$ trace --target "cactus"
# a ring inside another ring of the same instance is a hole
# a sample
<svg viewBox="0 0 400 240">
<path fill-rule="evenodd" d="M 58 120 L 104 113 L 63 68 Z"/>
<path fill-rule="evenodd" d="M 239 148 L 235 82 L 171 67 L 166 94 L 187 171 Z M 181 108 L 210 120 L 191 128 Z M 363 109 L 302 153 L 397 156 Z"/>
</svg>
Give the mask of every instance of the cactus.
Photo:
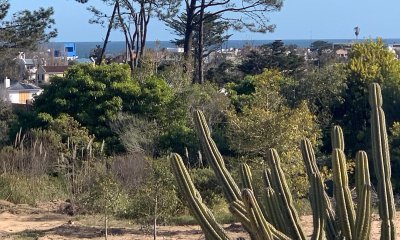
<svg viewBox="0 0 400 240">
<path fill-rule="evenodd" d="M 310 200 L 313 212 L 313 220 L 314 228 L 313 239 L 323 239 L 321 227 L 324 225 L 327 239 L 333 240 L 338 238 L 339 228 L 335 220 L 335 213 L 331 205 L 330 199 L 324 190 L 324 186 L 322 177 L 318 168 L 316 162 L 315 154 L 310 141 L 306 138 L 301 140 L 300 147 L 301 151 L 307 174 L 309 178 L 310 185 Z M 323 208 L 325 212 L 321 212 L 321 208 Z M 323 219 L 326 219 L 323 225 L 322 223 Z"/>
<path fill-rule="evenodd" d="M 356 155 L 356 186 L 358 202 L 357 208 L 356 219 L 356 223 L 353 235 L 355 239 L 370 239 L 371 223 L 371 187 L 369 171 L 368 160 L 366 152 L 362 151 L 358 151 Z"/>
<path fill-rule="evenodd" d="M 346 239 L 353 239 L 352 233 L 353 233 L 355 226 L 355 214 L 354 205 L 352 201 L 350 190 L 348 184 L 348 180 L 346 164 L 346 159 L 344 154 L 342 150 L 335 148 L 332 154 L 333 173 L 335 188 L 334 186 L 335 200 L 336 198 L 338 212 L 337 213 L 341 227 L 342 232 Z"/>
<path fill-rule="evenodd" d="M 246 210 L 249 213 L 252 230 L 255 234 L 257 239 L 273 240 L 273 235 L 271 230 L 269 226 L 270 226 L 265 219 L 257 202 L 252 191 L 249 189 L 245 188 L 242 192 L 242 197 L 245 204 Z"/>
<path fill-rule="evenodd" d="M 202 112 L 195 111 L 195 125 L 200 138 L 202 147 L 209 164 L 216 174 L 218 180 L 223 187 L 225 197 L 228 201 L 230 210 L 249 232 L 251 238 L 255 240 L 268 239 L 305 239 L 296 211 L 292 203 L 292 198 L 285 179 L 277 152 L 273 149 L 269 150 L 267 156 L 268 169 L 264 171 L 265 193 L 264 207 L 260 206 L 253 194 L 252 177 L 248 164 L 241 164 L 241 175 L 244 187 L 241 193 L 237 185 L 226 168 L 223 159 L 211 137 Z M 318 240 L 327 239 L 369 239 L 371 230 L 371 187 L 367 154 L 360 150 L 356 156 L 356 187 L 358 202 L 356 210 L 349 191 L 344 145 L 343 132 L 339 126 L 335 126 L 332 130 L 332 162 L 334 174 L 336 209 L 336 213 L 332 208 L 330 200 L 324 190 L 323 179 L 318 169 L 313 149 L 309 140 L 303 139 L 300 145 L 302 155 L 310 184 L 309 196 L 313 212 L 313 220 L 314 228 L 312 239 Z M 395 228 L 394 224 L 395 214 L 393 192 L 390 180 L 390 162 L 384 114 L 382 108 L 382 98 L 379 85 L 373 84 L 370 88 L 371 94 L 369 100 L 372 108 L 371 119 L 372 147 L 374 167 L 378 181 L 379 213 L 382 219 L 381 238 L 386 240 L 395 239 Z M 186 199 L 190 204 L 191 210 L 202 227 L 207 239 L 228 239 L 222 229 L 215 221 L 211 213 L 201 201 L 201 197 L 195 189 L 183 164 L 178 155 L 173 155 L 172 160 L 174 172 L 178 180 L 178 184 Z"/>
<path fill-rule="evenodd" d="M 375 173 L 378 180 L 377 186 L 379 201 L 379 214 L 382 221 L 381 224 L 381 239 L 390 240 L 396 238 L 396 230 L 394 222 L 395 220 L 395 209 L 392 186 L 390 181 L 391 175 L 390 159 L 387 135 L 386 129 L 385 116 L 382 107 L 382 98 L 380 86 L 374 83 L 369 86 L 369 101 L 371 108 L 371 127 L 372 149 L 372 154 L 374 165 Z"/>
<path fill-rule="evenodd" d="M 253 191 L 252 180 L 252 176 L 250 168 L 246 163 L 242 163 L 240 167 L 240 174 L 242 179 L 243 187 L 249 189 Z"/>
<path fill-rule="evenodd" d="M 265 169 L 264 172 L 265 195 L 264 206 L 264 216 L 265 214 L 267 220 L 272 224 L 279 230 L 283 232 L 286 228 L 286 220 L 281 212 L 279 207 L 280 203 L 279 197 L 275 190 L 272 187 L 270 179 L 272 178 L 270 169 Z"/>
<path fill-rule="evenodd" d="M 300 225 L 300 221 L 298 217 L 296 209 L 294 207 L 290 191 L 287 184 L 282 170 L 280 166 L 280 160 L 278 154 L 275 149 L 269 149 L 267 155 L 267 160 L 268 164 L 271 168 L 271 182 L 273 189 L 277 192 L 280 199 L 280 209 L 282 214 L 287 221 L 286 226 L 285 232 L 294 239 L 306 239 L 302 229 Z"/>
<path fill-rule="evenodd" d="M 229 240 L 229 238 L 226 234 L 222 227 L 215 221 L 214 217 L 211 212 L 202 202 L 201 197 L 199 193 L 196 189 L 190 178 L 189 174 L 186 169 L 183 162 L 182 158 L 177 154 L 172 154 L 171 158 L 170 158 L 173 171 L 177 179 L 178 186 L 182 193 L 188 203 L 189 208 L 196 219 L 199 223 L 204 233 L 207 240 Z"/>
<path fill-rule="evenodd" d="M 340 151 L 344 151 L 344 141 L 343 132 L 340 126 L 335 126 L 332 128 L 331 135 L 331 141 L 332 149 L 337 149 L 335 148 L 342 150 Z"/>
<path fill-rule="evenodd" d="M 216 175 L 218 180 L 223 187 L 224 194 L 226 198 L 230 205 L 230 210 L 235 217 L 242 223 L 245 228 L 249 233 L 252 239 L 257 239 L 256 233 L 252 231 L 253 227 L 252 228 L 250 214 L 244 207 L 244 205 L 239 188 L 229 172 L 226 168 L 224 161 L 215 143 L 212 139 L 204 116 L 201 111 L 194 111 L 194 120 L 196 129 L 200 139 L 201 145 L 209 164 L 213 169 Z M 274 238 L 283 239 L 288 239 L 284 234 L 277 230 L 274 226 L 270 225 L 271 230 Z M 249 172 L 247 172 L 247 178 L 250 178 Z"/>
<path fill-rule="evenodd" d="M 197 132 L 200 137 L 201 145 L 209 164 L 213 169 L 216 174 L 218 180 L 223 186 L 224 194 L 229 203 L 241 199 L 241 196 L 239 188 L 226 168 L 222 157 L 215 143 L 212 139 L 204 116 L 201 111 L 195 111 L 194 119 Z"/>
</svg>

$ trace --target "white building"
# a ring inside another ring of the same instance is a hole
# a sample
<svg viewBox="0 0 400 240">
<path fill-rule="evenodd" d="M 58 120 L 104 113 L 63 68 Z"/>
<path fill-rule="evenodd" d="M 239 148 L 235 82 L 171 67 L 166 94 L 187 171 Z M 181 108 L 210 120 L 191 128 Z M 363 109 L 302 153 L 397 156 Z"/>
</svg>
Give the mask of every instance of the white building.
<svg viewBox="0 0 400 240">
<path fill-rule="evenodd" d="M 10 86 L 10 79 L 6 78 L 4 81 L 3 89 L 5 89 L 5 100 L 9 101 L 13 104 L 27 104 L 32 102 L 35 96 L 40 95 L 43 91 L 43 89 L 32 84 L 21 82 L 17 82 Z"/>
</svg>

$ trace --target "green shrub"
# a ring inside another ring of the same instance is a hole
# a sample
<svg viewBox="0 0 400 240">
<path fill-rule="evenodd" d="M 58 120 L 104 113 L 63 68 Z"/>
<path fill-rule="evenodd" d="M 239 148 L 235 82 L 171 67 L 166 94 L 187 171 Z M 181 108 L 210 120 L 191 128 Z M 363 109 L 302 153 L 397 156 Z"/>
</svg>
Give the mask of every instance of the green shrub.
<svg viewBox="0 0 400 240">
<path fill-rule="evenodd" d="M 196 187 L 200 193 L 205 203 L 211 208 L 215 205 L 220 203 L 223 199 L 223 192 L 222 188 L 218 182 L 212 169 L 210 168 L 196 168 L 191 170 L 191 176 L 193 180 Z"/>
</svg>

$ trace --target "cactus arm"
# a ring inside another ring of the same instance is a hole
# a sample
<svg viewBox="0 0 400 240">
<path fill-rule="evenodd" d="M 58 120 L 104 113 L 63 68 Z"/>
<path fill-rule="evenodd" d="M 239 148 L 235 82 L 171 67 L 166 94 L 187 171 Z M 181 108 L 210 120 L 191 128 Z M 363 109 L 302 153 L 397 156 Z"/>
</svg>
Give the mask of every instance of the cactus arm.
<svg viewBox="0 0 400 240">
<path fill-rule="evenodd" d="M 395 209 L 392 186 L 390 181 L 391 175 L 390 159 L 387 135 L 386 129 L 385 116 L 382 107 L 382 98 L 380 86 L 374 83 L 369 86 L 369 101 L 371 108 L 371 127 L 372 151 L 375 173 L 378 180 L 377 187 L 380 204 L 379 205 L 379 213 L 382 220 L 381 227 L 381 239 L 391 240 L 396 238 L 395 215 Z"/>
<path fill-rule="evenodd" d="M 178 186 L 188 204 L 188 206 L 194 216 L 200 225 L 205 235 L 207 240 L 229 240 L 229 238 L 226 234 L 222 227 L 216 222 L 214 217 L 211 212 L 203 203 L 201 197 L 199 193 L 196 189 L 185 167 L 182 158 L 177 154 L 172 154 L 171 159 L 170 157 L 171 164 L 174 174 L 177 179 Z"/>
<path fill-rule="evenodd" d="M 243 188 L 247 188 L 253 191 L 252 180 L 252 174 L 250 168 L 246 163 L 242 163 L 240 166 L 240 173 L 243 185 Z"/>
<path fill-rule="evenodd" d="M 300 147 L 307 174 L 309 178 L 310 183 L 315 185 L 311 185 L 310 192 L 310 196 L 311 205 L 313 208 L 313 215 L 320 215 L 319 209 L 315 208 L 317 204 L 323 204 L 325 207 L 325 218 L 326 216 L 325 226 L 326 236 L 328 240 L 334 240 L 338 238 L 339 228 L 335 220 L 335 213 L 332 207 L 331 202 L 329 198 L 324 189 L 324 184 L 315 184 L 311 182 L 318 181 L 323 183 L 323 179 L 317 166 L 316 161 L 315 154 L 311 142 L 307 138 L 301 139 Z M 314 229 L 314 233 L 317 234 L 320 229 L 315 229 L 318 225 L 314 225 Z M 315 201 L 319 201 L 322 203 L 315 203 Z"/>
<path fill-rule="evenodd" d="M 356 221 L 355 232 L 353 233 L 354 239 L 370 239 L 371 223 L 371 187 L 369 171 L 368 160 L 367 154 L 363 151 L 359 151 L 356 155 L 356 186 L 358 202 L 357 210 L 356 215 Z"/>
<path fill-rule="evenodd" d="M 262 208 L 265 218 L 277 229 L 281 231 L 285 231 L 286 227 L 286 219 L 283 218 L 285 217 L 281 214 L 280 205 L 280 200 L 278 196 L 272 187 L 270 180 L 271 178 L 271 174 L 270 169 L 265 169 L 264 172 L 263 177 L 265 185 L 265 198 L 263 202 L 263 208 Z"/>
<path fill-rule="evenodd" d="M 358 197 L 359 198 L 357 212 L 355 231 L 353 235 L 355 240 L 356 239 L 370 239 L 371 227 L 371 186 L 369 185 L 364 185 L 362 188 Z"/>
<path fill-rule="evenodd" d="M 246 209 L 249 214 L 252 228 L 252 231 L 256 233 L 256 238 L 260 240 L 271 240 L 273 239 L 272 232 L 267 223 L 261 212 L 261 211 L 252 191 L 248 189 L 244 189 L 242 192 L 242 197 L 243 201 L 245 204 Z"/>
<path fill-rule="evenodd" d="M 348 186 L 348 180 L 345 155 L 341 150 L 336 148 L 333 150 L 332 157 L 333 172 L 335 188 L 335 197 L 337 204 L 338 214 L 341 227 L 344 236 L 348 239 L 353 239 L 352 233 L 355 227 L 355 214 L 354 207 L 351 196 L 350 190 Z"/>
<path fill-rule="evenodd" d="M 310 182 L 311 183 L 310 190 L 310 200 L 313 212 L 313 229 L 312 240 L 322 240 L 326 239 L 325 236 L 325 231 L 324 233 L 326 218 L 326 209 L 324 203 L 319 197 L 324 195 L 319 191 L 323 190 L 323 186 L 322 179 L 318 178 L 317 174 L 313 174 L 312 176 L 309 176 Z"/>
<path fill-rule="evenodd" d="M 336 149 L 335 148 L 342 150 L 340 151 L 344 151 L 344 140 L 342 128 L 339 126 L 335 126 L 332 128 L 331 141 L 332 149 Z"/>
<path fill-rule="evenodd" d="M 285 177 L 282 170 L 280 166 L 280 161 L 279 156 L 275 149 L 269 149 L 267 154 L 267 158 L 268 164 L 271 169 L 271 183 L 274 189 L 280 197 L 281 209 L 282 213 L 287 220 L 286 231 L 283 232 L 295 239 L 305 239 L 305 236 L 301 227 L 299 218 L 296 210 L 293 204 L 291 193 L 286 182 Z"/>
<path fill-rule="evenodd" d="M 232 214 L 243 224 L 246 229 L 250 230 L 251 228 L 251 223 L 249 217 L 248 219 L 248 214 L 243 202 L 238 200 L 229 204 L 229 209 Z"/>
<path fill-rule="evenodd" d="M 222 157 L 215 143 L 212 139 L 203 113 L 198 110 L 194 112 L 194 119 L 196 130 L 199 136 L 202 148 L 208 161 L 208 162 L 213 169 L 219 182 L 220 182 L 223 187 L 224 194 L 229 203 L 230 203 L 236 200 L 240 200 L 241 196 L 239 188 L 226 168 Z"/>
</svg>

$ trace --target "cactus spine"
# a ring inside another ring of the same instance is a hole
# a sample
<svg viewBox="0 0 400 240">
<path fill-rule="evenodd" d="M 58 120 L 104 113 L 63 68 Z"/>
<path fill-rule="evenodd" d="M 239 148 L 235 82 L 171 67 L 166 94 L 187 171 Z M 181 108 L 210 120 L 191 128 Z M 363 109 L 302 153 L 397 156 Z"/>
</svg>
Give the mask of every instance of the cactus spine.
<svg viewBox="0 0 400 240">
<path fill-rule="evenodd" d="M 204 233 L 207 240 L 229 240 L 229 238 L 225 232 L 219 224 L 215 221 L 214 217 L 211 212 L 202 202 L 201 197 L 199 193 L 196 189 L 184 165 L 182 158 L 177 154 L 172 154 L 170 159 L 173 171 L 177 179 L 178 186 L 180 190 L 185 198 L 192 213 L 196 219 L 199 223 Z"/>
<path fill-rule="evenodd" d="M 385 117 L 382 107 L 382 98 L 380 86 L 374 83 L 369 86 L 369 101 L 371 108 L 371 127 L 372 151 L 375 173 L 378 180 L 377 186 L 379 201 L 379 212 L 381 220 L 381 239 L 388 240 L 396 239 L 396 230 L 394 222 L 395 220 L 395 209 L 392 186 L 390 180 L 391 176 L 390 159 L 388 143 L 386 128 Z"/>
</svg>

